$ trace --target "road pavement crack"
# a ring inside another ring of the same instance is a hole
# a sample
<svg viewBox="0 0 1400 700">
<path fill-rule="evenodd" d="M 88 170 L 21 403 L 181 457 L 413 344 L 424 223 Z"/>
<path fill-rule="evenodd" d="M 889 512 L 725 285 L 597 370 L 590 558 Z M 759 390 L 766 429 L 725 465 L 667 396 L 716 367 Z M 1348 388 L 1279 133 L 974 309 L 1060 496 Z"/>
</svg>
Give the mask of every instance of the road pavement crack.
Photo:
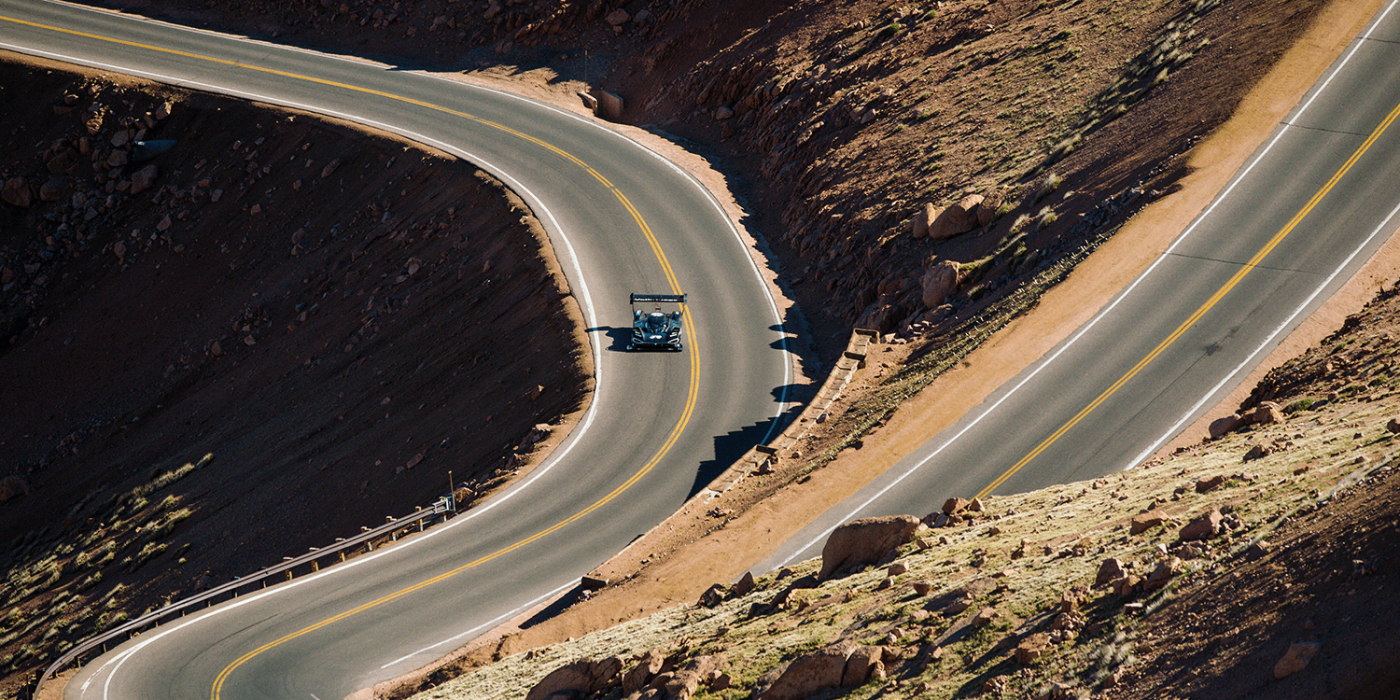
<svg viewBox="0 0 1400 700">
<path fill-rule="evenodd" d="M 1205 256 L 1190 255 L 1179 253 L 1169 253 L 1170 256 L 1191 260 L 1195 260 L 1218 263 L 1237 266 L 1243 266 L 1247 264 L 1239 261 L 1216 258 Z M 1261 270 L 1305 274 L 1316 274 L 1316 272 L 1297 268 L 1274 266 L 1257 264 L 1252 267 Z"/>
</svg>

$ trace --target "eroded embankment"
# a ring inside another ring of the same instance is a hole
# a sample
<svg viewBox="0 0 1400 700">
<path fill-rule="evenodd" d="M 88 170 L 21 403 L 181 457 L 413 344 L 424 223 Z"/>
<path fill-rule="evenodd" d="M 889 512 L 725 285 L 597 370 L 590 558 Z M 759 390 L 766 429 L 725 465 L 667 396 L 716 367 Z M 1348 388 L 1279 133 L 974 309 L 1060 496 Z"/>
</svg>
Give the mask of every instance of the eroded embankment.
<svg viewBox="0 0 1400 700">
<path fill-rule="evenodd" d="M 539 423 L 563 424 L 586 403 L 592 375 L 580 318 L 538 224 L 515 195 L 471 165 L 388 136 L 300 114 L 59 67 L 26 65 L 11 57 L 0 63 L 0 178 L 5 183 L 0 211 L 0 480 L 0 540 L 9 577 L 0 629 L 0 668 L 10 688 L 48 656 L 143 609 L 271 564 L 427 503 L 448 490 L 449 470 L 468 498 L 497 485 L 529 459 L 515 449 Z"/>
</svg>

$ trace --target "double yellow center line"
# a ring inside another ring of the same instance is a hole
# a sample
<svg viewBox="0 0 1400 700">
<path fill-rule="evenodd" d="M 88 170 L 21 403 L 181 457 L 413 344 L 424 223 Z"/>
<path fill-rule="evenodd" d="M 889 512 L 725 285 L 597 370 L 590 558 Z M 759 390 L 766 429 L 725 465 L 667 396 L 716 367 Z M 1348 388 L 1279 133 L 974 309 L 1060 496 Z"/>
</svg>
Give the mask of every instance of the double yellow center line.
<svg viewBox="0 0 1400 700">
<path fill-rule="evenodd" d="M 975 498 L 986 497 L 1040 454 L 1091 413 L 1154 360 L 1194 325 L 1264 260 L 1331 191 L 1400 115 L 1400 104 L 1397 104 L 1346 161 L 1294 216 L 1223 285 L 1168 336 L 1102 393 L 991 483 L 976 494 Z"/>
<path fill-rule="evenodd" d="M 242 655 L 222 670 L 213 682 L 211 693 L 212 700 L 220 700 L 223 687 L 230 675 L 241 666 L 264 652 L 358 614 L 446 580 L 517 550 L 552 534 L 606 506 L 648 474 L 673 447 L 691 418 L 698 399 L 698 351 L 693 321 L 688 306 L 682 306 L 685 324 L 689 329 L 689 383 L 684 407 L 676 424 L 655 454 L 623 483 L 588 506 L 551 526 L 503 548 L 441 574 L 383 596 L 262 645 Z M 654 253 L 673 293 L 680 294 L 682 290 L 660 244 L 642 215 L 621 190 L 595 169 L 579 158 L 550 143 L 502 124 L 464 112 L 410 97 L 321 78 L 183 51 L 52 26 L 0 15 L 0 20 L 37 29 L 262 73 L 384 98 L 445 114 L 491 128 L 510 135 L 560 156 L 589 174 L 614 196 L 632 217 Z"/>
</svg>

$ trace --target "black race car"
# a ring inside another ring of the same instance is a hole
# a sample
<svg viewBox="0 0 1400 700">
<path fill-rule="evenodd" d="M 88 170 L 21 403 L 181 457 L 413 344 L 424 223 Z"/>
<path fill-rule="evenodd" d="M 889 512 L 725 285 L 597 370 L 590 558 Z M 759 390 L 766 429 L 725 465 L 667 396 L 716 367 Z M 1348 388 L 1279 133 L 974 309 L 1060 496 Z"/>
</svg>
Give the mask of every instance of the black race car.
<svg viewBox="0 0 1400 700">
<path fill-rule="evenodd" d="M 633 313 L 633 330 L 628 350 L 655 348 L 682 351 L 682 313 L 679 309 L 668 312 L 662 308 L 661 304 L 684 304 L 687 295 L 647 294 L 632 293 L 630 297 Z M 651 311 L 638 307 L 652 304 Z"/>
</svg>

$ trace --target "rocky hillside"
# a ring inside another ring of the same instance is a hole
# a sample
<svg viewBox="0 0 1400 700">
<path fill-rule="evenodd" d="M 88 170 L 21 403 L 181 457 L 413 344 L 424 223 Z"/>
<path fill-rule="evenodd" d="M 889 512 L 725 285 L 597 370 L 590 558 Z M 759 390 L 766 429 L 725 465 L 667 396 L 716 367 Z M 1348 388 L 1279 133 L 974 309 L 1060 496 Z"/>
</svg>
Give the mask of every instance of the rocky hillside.
<svg viewBox="0 0 1400 700">
<path fill-rule="evenodd" d="M 503 482 L 529 461 L 537 441 L 586 402 L 590 369 L 578 315 L 566 298 L 541 230 L 514 196 L 470 165 L 398 140 L 299 114 L 48 65 L 24 65 L 11 56 L 0 66 L 0 277 L 0 552 L 6 583 L 0 596 L 0 689 L 11 697 L 23 675 L 78 640 L 160 603 L 275 563 L 431 502 L 449 489 L 449 470 L 467 501 Z"/>
<path fill-rule="evenodd" d="M 915 378 L 856 407 L 830 432 L 846 436 L 834 451 L 860 435 L 990 332 L 1036 303 L 1041 293 L 1116 231 L 1124 219 L 1174 187 L 1189 173 L 1183 153 L 1215 128 L 1324 5 L 1323 0 L 1030 3 L 1028 0 L 957 0 L 899 7 L 872 0 L 798 1 L 778 5 L 712 0 L 657 0 L 650 3 L 421 0 L 93 0 L 123 9 L 418 68 L 543 80 L 567 95 L 585 83 L 623 96 L 620 119 L 713 157 L 746 211 L 745 224 L 771 247 L 779 282 L 809 315 L 816 348 L 831 356 L 854 324 L 876 326 L 897 343 L 912 341 L 926 365 L 892 375 Z M 1220 442 L 1231 450 L 1050 493 L 996 499 L 923 537 L 929 548 L 917 554 L 904 547 L 902 575 L 881 568 L 805 587 L 817 564 L 758 582 L 752 592 L 717 591 L 714 608 L 685 608 L 612 634 L 634 635 L 625 646 L 553 647 L 465 684 L 520 695 L 562 661 L 619 659 L 581 667 L 591 677 L 608 676 L 597 690 L 621 697 L 627 674 L 644 684 L 737 697 L 751 695 L 765 673 L 775 685 L 795 659 L 810 658 L 843 674 L 856 657 L 851 683 L 862 680 L 859 693 L 1063 696 L 1093 689 L 1147 687 L 1143 692 L 1221 676 L 1208 671 L 1216 658 L 1230 656 L 1207 635 L 1201 644 L 1152 642 L 1168 631 L 1139 631 L 1166 617 L 1143 612 L 1188 610 L 1180 628 L 1227 608 L 1206 597 L 1199 608 L 1163 606 L 1164 592 L 1215 581 L 1216 571 L 1247 572 L 1234 546 L 1269 530 L 1270 544 L 1302 522 L 1319 489 L 1329 492 L 1349 470 L 1337 444 L 1346 435 L 1379 435 L 1386 417 L 1366 414 L 1364 429 L 1330 413 L 1339 403 L 1282 423 L 1302 439 L 1246 428 Z M 220 160 L 246 177 L 282 178 L 276 192 L 317 181 L 315 167 L 327 167 L 338 156 L 316 149 L 315 165 L 293 179 L 289 147 L 250 145 L 307 123 L 271 122 L 216 142 Z M 134 442 L 140 457 L 118 462 L 127 481 L 113 493 L 132 494 L 168 474 L 208 474 L 199 464 L 207 444 L 227 444 L 241 432 L 201 436 L 175 457 L 171 440 Z M 392 187 L 364 180 L 344 201 L 374 202 L 359 221 L 421 211 L 416 221 L 442 223 L 444 212 L 415 209 L 431 197 L 417 171 L 385 151 L 377 157 L 394 174 Z M 417 479 L 420 434 L 395 433 L 377 444 L 411 446 L 376 459 L 371 474 L 329 481 L 334 499 L 366 498 L 392 479 Z M 180 502 L 116 501 L 91 522 L 163 532 Z M 384 348 L 394 295 L 372 285 L 373 274 L 342 282 L 366 294 L 354 297 L 355 328 L 380 328 Z M 238 316 L 253 288 L 195 347 L 218 338 L 220 353 L 260 351 L 268 340 Z M 35 597 L 32 607 L 86 631 L 104 598 Z M 1223 623 L 1243 640 L 1229 648 L 1284 653 L 1259 641 L 1269 618 L 1243 612 Z M 1218 508 L 1234 539 L 1179 540 L 1178 527 Z M 47 590 L 56 567 L 34 542 L 24 542 L 26 587 Z M 1241 466 L 1247 436 L 1269 436 L 1259 450 L 1312 456 L 1318 465 L 1296 475 L 1277 453 Z M 26 659 L 54 638 L 16 619 L 0 626 Z M 1146 592 L 1143 579 L 1120 590 L 1093 585 L 1107 558 L 1118 560 L 1128 581 L 1166 567 Z M 345 401 L 389 415 L 404 395 L 374 391 L 369 380 Z M 330 221 L 303 227 L 294 213 L 278 247 L 236 265 L 297 250 L 296 230 L 328 232 Z M 1130 519 L 1157 500 L 1174 525 L 1132 535 Z M 294 210 L 294 202 L 243 203 L 220 222 Z M 255 480 L 208 482 L 199 494 L 272 493 Z M 408 260 L 384 253 L 380 280 L 419 280 Z M 157 411 L 120 415 L 105 426 L 113 431 L 143 431 Z M 178 235 L 179 210 L 171 192 L 142 226 L 156 230 L 167 213 Z M 331 438 L 339 427 L 340 407 L 308 409 Z M 716 620 L 682 639 L 645 627 Z M 158 374 L 180 369 L 179 353 L 160 355 Z M 1234 594 L 1271 591 L 1274 573 Z M 1239 476 L 1197 495 L 1197 480 Z M 269 325 L 296 319 L 281 305 L 269 312 Z M 1312 549 L 1343 559 L 1336 537 Z M 509 377 L 510 386 L 554 386 L 528 377 Z M 1246 503 L 1254 488 L 1277 487 L 1270 498 Z M 49 178 L 26 172 L 32 197 Z M 186 155 L 181 172 L 190 176 L 202 156 Z M 1021 662 L 1015 650 L 1027 643 L 1039 657 Z M 1194 649 L 1184 662 L 1165 655 L 1167 650 Z M 264 387 L 293 375 L 266 371 Z M 1305 416 L 1327 419 L 1315 428 L 1295 422 Z M 20 102 L 53 105 L 57 93 Z M 431 358 L 404 360 L 401 375 Z M 137 249 L 142 265 L 165 259 Z M 1072 591 L 1071 616 L 1055 623 Z M 217 264 L 199 279 L 225 279 Z M 341 368 L 347 377 L 377 361 Z M 1109 505 L 1130 509 L 1102 520 Z M 1386 533 L 1379 519 L 1359 526 Z M 34 140 L 40 151 L 59 136 Z M 296 361 L 323 356 L 309 348 Z M 276 508 L 305 505 L 287 497 Z M 177 187 L 190 195 L 198 178 Z M 978 610 L 995 608 L 973 627 Z M 116 308 L 139 308 L 128 296 Z"/>
<path fill-rule="evenodd" d="M 422 692 L 417 699 L 602 698 L 795 700 L 810 697 L 1029 698 L 1198 699 L 1391 698 L 1400 683 L 1393 660 L 1400 648 L 1397 556 L 1400 552 L 1400 379 L 1390 370 L 1400 327 L 1400 293 L 1384 292 L 1325 343 L 1270 374 L 1239 414 L 1216 424 L 1218 437 L 1153 464 L 1106 478 L 982 501 L 951 500 L 935 513 L 857 522 L 833 533 L 820 559 L 735 584 L 716 583 L 695 602 L 569 641 L 510 656 Z"/>
<path fill-rule="evenodd" d="M 641 125 L 715 156 L 750 213 L 745 224 L 771 245 L 781 282 L 810 318 L 814 343 L 828 357 L 838 353 L 852 324 L 914 336 L 940 336 L 977 316 L 1029 279 L 1096 243 L 1185 174 L 1184 152 L 1229 117 L 1243 96 L 1313 18 L 1323 0 L 1221 0 L 1049 3 L 1027 0 L 956 0 L 904 5 L 864 0 L 803 0 L 775 5 L 734 0 L 566 1 L 436 0 L 232 0 L 214 5 L 186 0 L 91 0 L 147 14 L 433 70 L 538 69 L 553 83 L 588 84 L 623 96 L 622 122 Z"/>
</svg>

